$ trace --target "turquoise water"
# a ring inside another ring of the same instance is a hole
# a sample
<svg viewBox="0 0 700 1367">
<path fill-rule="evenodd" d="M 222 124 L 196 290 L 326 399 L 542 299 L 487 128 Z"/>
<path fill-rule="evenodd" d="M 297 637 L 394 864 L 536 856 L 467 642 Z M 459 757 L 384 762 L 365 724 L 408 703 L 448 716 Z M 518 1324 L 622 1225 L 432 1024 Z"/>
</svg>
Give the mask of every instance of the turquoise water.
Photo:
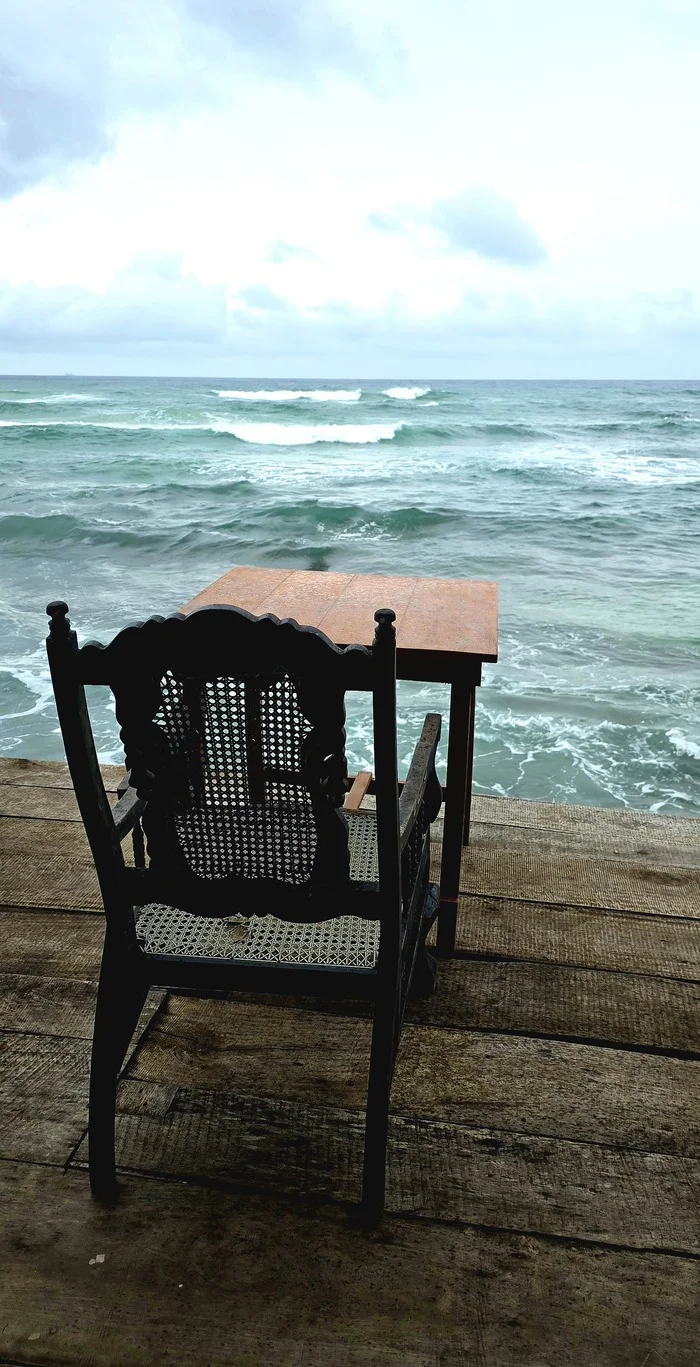
<svg viewBox="0 0 700 1367">
<path fill-rule="evenodd" d="M 129 620 L 170 612 L 235 563 L 495 579 L 501 593 L 501 663 L 486 668 L 478 709 L 475 787 L 481 792 L 700 815 L 700 384 L 555 383 L 86 379 L 74 377 L 0 379 L 0 755 L 43 758 L 63 755 L 44 659 L 45 605 L 51 597 L 66 597 L 81 638 L 108 638 Z M 425 709 L 447 709 L 446 689 L 401 684 L 401 757 L 405 765 Z M 371 766 L 369 719 L 364 699 L 352 698 L 348 712 L 351 762 Z M 100 694 L 93 711 L 101 759 L 119 758 L 119 743 L 108 695 Z"/>
</svg>

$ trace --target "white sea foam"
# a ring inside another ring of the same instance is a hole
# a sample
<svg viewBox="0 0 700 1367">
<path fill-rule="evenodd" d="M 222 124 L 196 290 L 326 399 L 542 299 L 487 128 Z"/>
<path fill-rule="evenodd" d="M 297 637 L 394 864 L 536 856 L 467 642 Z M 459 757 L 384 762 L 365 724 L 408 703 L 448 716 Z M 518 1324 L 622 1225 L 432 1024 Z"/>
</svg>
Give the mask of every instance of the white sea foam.
<svg viewBox="0 0 700 1367">
<path fill-rule="evenodd" d="M 385 424 L 292 424 L 237 421 L 212 417 L 209 422 L 189 423 L 165 422 L 134 422 L 90 421 L 86 419 L 64 420 L 0 420 L 0 427 L 15 428 L 70 428 L 105 429 L 127 432 L 151 431 L 194 432 L 207 432 L 232 436 L 243 442 L 279 446 L 296 446 L 316 444 L 322 442 L 362 445 L 391 440 L 406 423 L 400 422 Z"/>
<path fill-rule="evenodd" d="M 700 743 L 691 739 L 685 735 L 677 728 L 673 728 L 666 733 L 668 738 L 674 747 L 678 755 L 698 760 L 700 760 Z"/>
<path fill-rule="evenodd" d="M 399 400 L 411 400 L 422 397 L 431 391 L 431 386 L 422 387 L 418 386 L 412 387 L 405 387 L 397 386 L 382 391 L 387 397 Z"/>
<path fill-rule="evenodd" d="M 361 388 L 355 389 L 331 390 L 259 390 L 255 391 L 239 390 L 228 390 L 216 391 L 218 397 L 242 401 L 255 402 L 272 402 L 279 403 L 306 400 L 317 402 L 357 402 L 361 396 Z"/>
<path fill-rule="evenodd" d="M 30 396 L 8 399 L 0 396 L 0 402 L 7 402 L 18 405 L 33 404 L 47 404 L 99 402 L 103 397 L 99 395 L 75 393 L 59 393 L 42 396 Z"/>
<path fill-rule="evenodd" d="M 11 419 L 0 420 L 0 427 L 30 427 L 45 428 L 62 427 L 101 428 L 119 431 L 191 431 L 214 430 L 210 424 L 192 423 L 144 422 L 131 423 L 83 419 L 50 419 L 36 418 L 27 420 Z"/>
<path fill-rule="evenodd" d="M 320 442 L 358 444 L 369 444 L 391 440 L 405 424 L 400 422 L 388 424 L 339 424 L 287 425 L 279 423 L 231 422 L 224 420 L 214 420 L 211 430 L 229 434 L 244 442 L 281 446 L 295 446 L 315 444 Z"/>
</svg>

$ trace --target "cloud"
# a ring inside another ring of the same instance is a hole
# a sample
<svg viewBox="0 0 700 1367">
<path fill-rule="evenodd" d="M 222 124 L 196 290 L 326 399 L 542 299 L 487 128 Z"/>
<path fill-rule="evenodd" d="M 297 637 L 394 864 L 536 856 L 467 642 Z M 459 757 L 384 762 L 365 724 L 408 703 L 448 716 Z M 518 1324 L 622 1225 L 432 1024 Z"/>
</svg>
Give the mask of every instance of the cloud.
<svg viewBox="0 0 700 1367">
<path fill-rule="evenodd" d="M 266 254 L 267 262 L 274 265 L 282 265 L 294 261 L 301 261 L 314 262 L 318 260 L 317 253 L 304 245 L 285 242 L 280 240 L 269 245 Z"/>
<path fill-rule="evenodd" d="M 403 231 L 411 220 L 415 221 L 418 216 L 417 210 L 406 209 L 388 213 L 375 211 L 368 214 L 366 220 L 367 226 L 374 231 L 390 233 Z"/>
<path fill-rule="evenodd" d="M 428 227 L 437 232 L 452 250 L 473 252 L 483 258 L 518 266 L 532 266 L 546 259 L 546 249 L 534 230 L 520 215 L 511 200 L 486 187 L 475 186 L 461 191 L 453 197 L 435 201 L 428 211 L 411 206 L 398 206 L 386 212 L 371 212 L 365 221 L 371 230 L 387 233 L 411 231 L 415 227 Z"/>
<path fill-rule="evenodd" d="M 472 187 L 449 199 L 437 201 L 428 215 L 428 221 L 443 235 L 450 247 L 456 250 L 472 251 L 485 258 L 522 266 L 534 265 L 546 258 L 545 248 L 532 227 L 522 218 L 511 201 L 486 187 Z"/>
<path fill-rule="evenodd" d="M 217 30 L 218 40 L 224 33 L 239 47 L 259 55 L 266 65 L 272 66 L 283 74 L 306 75 L 320 67 L 354 71 L 364 62 L 351 26 L 341 20 L 320 0 L 188 0 L 183 0 L 183 8 L 190 17 Z"/>
<path fill-rule="evenodd" d="M 263 313 L 273 313 L 288 312 L 290 306 L 286 300 L 263 283 L 246 286 L 240 290 L 237 297 L 244 307 Z"/>
<path fill-rule="evenodd" d="M 221 344 L 227 333 L 227 307 L 225 290 L 219 285 L 204 285 L 194 276 L 183 271 L 180 255 L 168 253 L 142 253 L 114 276 L 107 289 L 100 294 L 72 285 L 44 289 L 30 282 L 16 287 L 0 281 L 0 345 L 14 347 L 21 351 L 54 350 L 59 353 L 67 347 L 105 343 L 123 345 L 145 342 Z"/>
<path fill-rule="evenodd" d="M 337 18 L 324 0 L 159 0 L 137 7 L 128 0 L 67 0 L 57 6 L 53 0 L 33 0 L 29 5 L 0 0 L 2 51 L 0 62 L 0 196 L 8 197 L 80 160 L 97 160 L 112 146 L 119 121 L 132 115 L 167 108 L 179 112 L 230 100 L 237 84 L 250 77 L 250 70 L 298 82 L 330 68 L 367 77 L 371 66 L 349 26 Z"/>
<path fill-rule="evenodd" d="M 313 376 L 381 376 L 566 378 L 643 376 L 687 379 L 688 359 L 700 344 L 700 307 L 689 289 L 543 301 L 538 291 L 465 291 L 454 309 L 420 315 L 400 296 L 381 309 L 360 308 L 335 300 L 302 309 L 260 283 L 228 296 L 224 285 L 205 285 L 185 270 L 178 254 L 140 254 L 99 293 L 68 285 L 61 288 L 0 284 L 0 368 L 6 371 L 100 373 Z"/>
</svg>

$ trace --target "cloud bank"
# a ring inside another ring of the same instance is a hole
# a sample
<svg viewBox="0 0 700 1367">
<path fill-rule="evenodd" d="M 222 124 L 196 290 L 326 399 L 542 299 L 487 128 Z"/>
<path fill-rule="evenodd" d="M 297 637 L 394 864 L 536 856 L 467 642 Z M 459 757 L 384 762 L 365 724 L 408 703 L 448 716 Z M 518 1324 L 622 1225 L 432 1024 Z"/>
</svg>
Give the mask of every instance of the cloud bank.
<svg viewBox="0 0 700 1367">
<path fill-rule="evenodd" d="M 639 372 L 663 377 L 662 356 L 682 373 L 683 359 L 700 346 L 700 306 L 689 290 L 664 296 L 643 294 L 619 300 L 591 299 L 585 305 L 556 302 L 546 306 L 526 294 L 510 292 L 491 297 L 467 290 L 452 309 L 416 318 L 408 301 L 394 300 L 392 307 L 374 310 L 352 308 L 339 300 L 301 309 L 260 283 L 233 293 L 223 285 L 204 285 L 185 269 L 177 254 L 140 254 L 101 291 L 89 291 L 79 286 L 51 288 L 0 282 L 0 364 L 9 353 L 22 358 L 25 374 L 34 371 L 37 357 L 60 372 L 68 366 L 77 373 L 211 374 L 379 377 L 412 373 L 427 377 L 570 374 L 570 357 L 574 355 L 578 376 L 596 375 L 602 354 L 611 372 L 626 378 L 632 364 Z M 108 358 L 103 369 L 96 357 Z"/>
<path fill-rule="evenodd" d="M 691 174 L 700 109 L 700 21 L 689 0 L 643 1 L 631 26 L 628 0 L 590 0 L 584 18 L 556 0 L 493 0 L 489 6 L 435 0 L 427 23 L 424 6 L 392 0 L 147 0 L 0 0 L 0 369 L 263 375 L 638 375 L 692 377 L 700 368 L 696 300 L 700 299 L 700 184 Z"/>
<path fill-rule="evenodd" d="M 370 66 L 348 22 L 342 22 L 322 0 L 169 0 L 150 0 L 140 7 L 129 0 L 67 0 L 58 6 L 51 0 L 33 0 L 25 5 L 3 0 L 0 9 L 2 40 L 0 63 L 0 196 L 10 196 L 76 162 L 97 160 L 112 147 L 120 118 L 167 109 L 174 115 L 230 99 L 232 75 L 244 80 L 252 66 L 260 75 L 298 83 L 329 69 L 368 78 Z"/>
<path fill-rule="evenodd" d="M 368 214 L 367 225 L 372 230 L 388 233 L 408 233 L 427 226 L 438 234 L 447 247 L 458 252 L 472 252 L 483 258 L 516 266 L 529 267 L 545 261 L 547 254 L 544 245 L 529 223 L 522 217 L 511 200 L 484 186 L 474 186 L 462 190 L 453 196 L 435 201 L 429 210 L 403 205 L 385 212 L 377 211 Z"/>
</svg>

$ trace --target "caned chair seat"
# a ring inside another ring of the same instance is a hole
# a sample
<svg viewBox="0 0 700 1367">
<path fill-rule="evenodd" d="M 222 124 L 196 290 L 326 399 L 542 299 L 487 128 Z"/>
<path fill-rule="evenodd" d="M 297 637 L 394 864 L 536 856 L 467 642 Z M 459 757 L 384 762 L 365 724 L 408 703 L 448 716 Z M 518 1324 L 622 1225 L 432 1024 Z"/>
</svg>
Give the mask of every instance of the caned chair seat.
<svg viewBox="0 0 700 1367">
<path fill-rule="evenodd" d="M 264 965 L 307 966 L 373 970 L 376 966 L 379 945 L 380 923 L 353 916 L 344 916 L 307 924 L 287 922 L 273 915 L 246 918 L 245 913 L 227 918 L 202 917 L 158 902 L 137 909 L 135 934 L 144 953 Z M 351 882 L 378 885 L 378 865 L 376 813 L 368 811 L 347 814 Z"/>
<path fill-rule="evenodd" d="M 139 909 L 136 925 L 137 940 L 145 953 L 244 964 L 269 965 L 373 970 L 376 966 L 379 943 L 380 923 L 347 916 L 306 924 L 286 922 L 274 916 L 256 917 L 245 923 L 240 919 L 205 918 L 161 904 L 151 904 Z"/>
</svg>

